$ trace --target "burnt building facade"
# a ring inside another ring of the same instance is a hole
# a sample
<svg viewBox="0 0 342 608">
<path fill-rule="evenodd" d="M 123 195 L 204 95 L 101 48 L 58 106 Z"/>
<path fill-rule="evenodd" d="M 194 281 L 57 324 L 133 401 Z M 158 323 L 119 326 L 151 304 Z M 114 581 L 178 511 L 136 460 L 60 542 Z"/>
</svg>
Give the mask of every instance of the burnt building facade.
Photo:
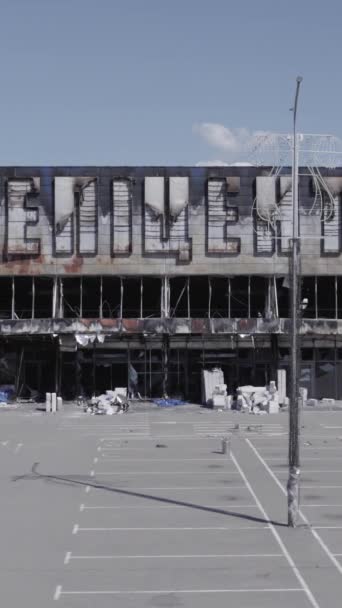
<svg viewBox="0 0 342 608">
<path fill-rule="evenodd" d="M 292 217 L 291 169 L 285 167 L 277 176 L 267 167 L 4 167 L 0 168 L 0 384 L 14 384 L 18 395 L 41 394 L 53 390 L 70 399 L 82 393 L 88 395 L 133 382 L 142 396 L 181 395 L 186 399 L 200 400 L 201 369 L 218 365 L 223 369 L 230 392 L 238 384 L 263 384 L 276 376 L 276 370 L 289 367 L 289 282 Z M 301 386 L 307 386 L 310 396 L 342 398 L 342 333 L 341 208 L 342 169 L 321 169 L 315 172 L 302 169 L 299 186 L 302 293 L 309 303 L 301 313 Z"/>
</svg>

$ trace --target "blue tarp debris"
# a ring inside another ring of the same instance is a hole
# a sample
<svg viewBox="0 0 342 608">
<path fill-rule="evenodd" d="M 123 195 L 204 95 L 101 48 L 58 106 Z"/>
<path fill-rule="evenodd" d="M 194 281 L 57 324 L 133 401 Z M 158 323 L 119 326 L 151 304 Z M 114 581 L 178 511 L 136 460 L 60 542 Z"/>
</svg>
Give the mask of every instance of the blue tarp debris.
<svg viewBox="0 0 342 608">
<path fill-rule="evenodd" d="M 187 402 L 184 401 L 179 399 L 155 399 L 154 402 L 160 407 L 170 407 L 182 405 L 186 405 Z"/>
</svg>

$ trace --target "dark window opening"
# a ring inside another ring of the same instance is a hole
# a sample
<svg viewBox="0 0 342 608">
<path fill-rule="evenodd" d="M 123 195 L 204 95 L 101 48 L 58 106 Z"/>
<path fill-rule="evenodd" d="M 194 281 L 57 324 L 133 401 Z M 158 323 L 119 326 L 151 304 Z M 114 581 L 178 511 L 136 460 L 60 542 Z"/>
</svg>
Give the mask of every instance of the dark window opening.
<svg viewBox="0 0 342 608">
<path fill-rule="evenodd" d="M 62 278 L 63 290 L 63 298 L 64 318 L 78 318 L 80 315 L 80 278 Z"/>
<path fill-rule="evenodd" d="M 264 317 L 266 313 L 266 307 L 268 295 L 268 288 L 269 280 L 264 277 L 250 276 L 250 315 L 253 319 L 261 316 Z"/>
<path fill-rule="evenodd" d="M 102 318 L 119 318 L 120 316 L 121 286 L 121 280 L 117 277 L 106 277 L 108 276 L 102 278 Z"/>
<path fill-rule="evenodd" d="M 211 317 L 228 317 L 229 299 L 229 286 L 227 278 L 210 277 L 211 291 L 211 302 L 210 313 Z"/>
<path fill-rule="evenodd" d="M 302 313 L 303 318 L 309 318 L 313 319 L 316 318 L 316 298 L 315 277 L 303 277 L 301 284 L 301 301 L 307 300 L 307 303 L 305 303 L 306 308 L 303 308 Z"/>
<path fill-rule="evenodd" d="M 342 277 L 338 275 L 337 280 L 337 315 L 339 319 L 342 318 Z"/>
<path fill-rule="evenodd" d="M 32 318 L 32 277 L 15 277 L 15 315 L 19 318 L 23 318 L 25 319 Z"/>
<path fill-rule="evenodd" d="M 188 318 L 188 279 L 182 277 L 170 278 L 170 316 L 173 317 Z"/>
<path fill-rule="evenodd" d="M 161 316 L 161 282 L 160 278 L 143 277 L 143 317 L 145 318 L 149 317 L 160 318 Z"/>
<path fill-rule="evenodd" d="M 100 277 L 83 277 L 82 282 L 82 318 L 100 318 Z"/>
<path fill-rule="evenodd" d="M 12 277 L 0 277 L 0 318 L 5 319 L 11 318 L 12 314 Z"/>
<path fill-rule="evenodd" d="M 35 289 L 34 308 L 34 315 L 36 319 L 43 318 L 52 318 L 53 288 L 53 279 L 49 277 L 35 277 L 34 284 Z"/>
<path fill-rule="evenodd" d="M 123 312 L 122 314 L 123 318 L 140 318 L 141 300 L 141 284 L 140 279 L 129 278 L 123 280 Z"/>
<path fill-rule="evenodd" d="M 318 314 L 318 318 L 336 318 L 336 310 L 335 312 L 336 305 L 335 282 L 335 276 L 318 276 L 317 279 L 317 296 Z"/>
<path fill-rule="evenodd" d="M 208 317 L 209 293 L 209 286 L 208 277 L 190 277 L 190 302 L 191 318 L 201 318 Z"/>
<path fill-rule="evenodd" d="M 248 277 L 235 277 L 230 279 L 231 287 L 231 318 L 247 318 L 249 315 L 249 307 L 248 286 L 249 282 Z"/>
<path fill-rule="evenodd" d="M 290 309 L 289 311 L 290 303 L 290 295 L 289 282 L 287 277 L 276 278 L 277 295 L 278 301 L 278 308 L 279 318 L 289 318 L 290 314 Z"/>
</svg>

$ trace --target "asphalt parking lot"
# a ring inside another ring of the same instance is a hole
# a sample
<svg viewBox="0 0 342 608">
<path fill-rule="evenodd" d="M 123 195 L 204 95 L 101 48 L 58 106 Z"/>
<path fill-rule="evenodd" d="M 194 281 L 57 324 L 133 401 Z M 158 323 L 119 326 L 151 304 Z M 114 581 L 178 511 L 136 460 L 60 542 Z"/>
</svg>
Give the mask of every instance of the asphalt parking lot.
<svg viewBox="0 0 342 608">
<path fill-rule="evenodd" d="M 261 417 L 189 408 L 178 408 L 108 417 L 88 416 L 73 408 L 57 415 L 19 412 L 1 412 L 0 450 L 1 502 L 0 596 L 2 605 L 16 608 L 20 606 L 93 607 L 197 607 L 264 608 L 340 606 L 339 592 L 342 588 L 342 412 L 304 412 L 302 418 L 302 448 L 301 519 L 299 528 L 291 530 L 286 527 L 287 435 L 287 413 Z M 225 454 L 220 453 L 222 436 L 231 437 L 231 451 Z"/>
</svg>

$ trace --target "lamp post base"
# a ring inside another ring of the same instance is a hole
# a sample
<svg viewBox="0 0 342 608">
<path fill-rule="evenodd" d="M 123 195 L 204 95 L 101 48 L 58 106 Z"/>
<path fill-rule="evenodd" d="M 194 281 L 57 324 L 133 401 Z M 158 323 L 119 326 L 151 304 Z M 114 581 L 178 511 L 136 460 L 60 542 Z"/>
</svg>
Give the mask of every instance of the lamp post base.
<svg viewBox="0 0 342 608">
<path fill-rule="evenodd" d="M 287 484 L 288 510 L 288 526 L 295 528 L 297 525 L 299 514 L 299 490 L 300 472 L 300 468 L 296 467 L 290 467 L 289 472 L 289 476 Z"/>
</svg>

